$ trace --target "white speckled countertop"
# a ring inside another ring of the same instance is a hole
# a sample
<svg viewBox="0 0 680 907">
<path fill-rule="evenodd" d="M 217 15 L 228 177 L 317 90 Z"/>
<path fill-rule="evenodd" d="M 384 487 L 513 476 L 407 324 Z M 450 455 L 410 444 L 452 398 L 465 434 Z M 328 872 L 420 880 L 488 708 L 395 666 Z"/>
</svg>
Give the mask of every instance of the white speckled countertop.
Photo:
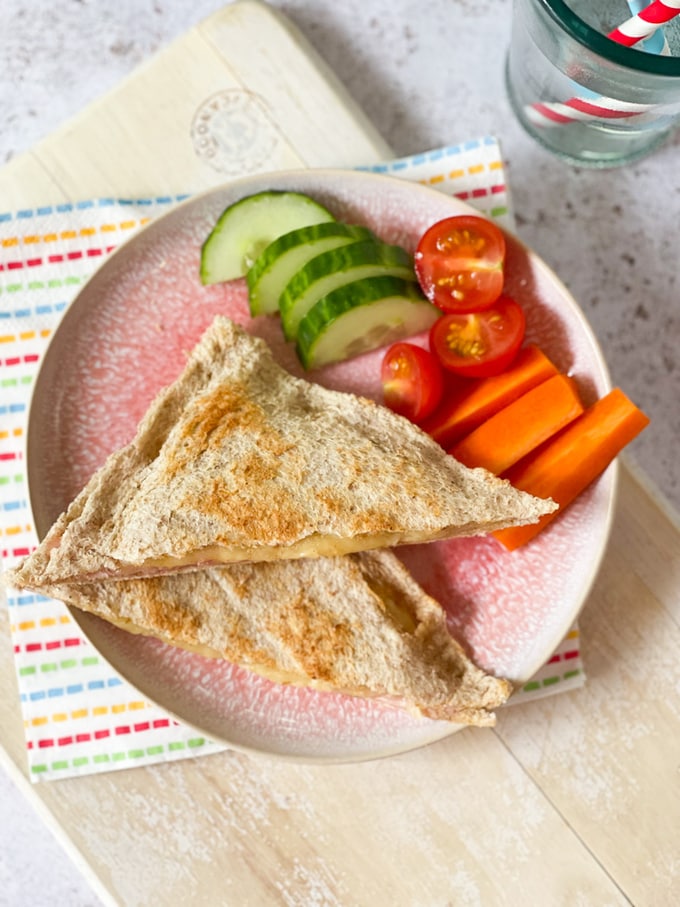
<svg viewBox="0 0 680 907">
<path fill-rule="evenodd" d="M 680 433 L 680 306 L 675 233 L 680 216 L 680 135 L 644 161 L 619 170 L 593 171 L 568 167 L 532 143 L 515 122 L 504 94 L 503 65 L 510 24 L 511 0 L 431 0 L 427 5 L 410 0 L 317 0 L 312 4 L 299 0 L 270 4 L 285 13 L 315 45 L 396 153 L 403 155 L 490 133 L 501 138 L 520 236 L 554 268 L 579 301 L 603 347 L 614 381 L 650 415 L 653 425 L 629 448 L 630 455 L 676 510 L 680 509 L 680 459 L 675 454 Z M 23 152 L 120 81 L 148 57 L 223 4 L 213 0 L 195 0 L 190 5 L 173 0 L 63 0 L 12 0 L 3 11 L 3 40 L 0 44 L 0 165 Z M 0 775 L 0 904 L 25 907 L 50 903 L 80 907 L 99 903 L 40 820 L 34 816 L 5 774 Z"/>
</svg>

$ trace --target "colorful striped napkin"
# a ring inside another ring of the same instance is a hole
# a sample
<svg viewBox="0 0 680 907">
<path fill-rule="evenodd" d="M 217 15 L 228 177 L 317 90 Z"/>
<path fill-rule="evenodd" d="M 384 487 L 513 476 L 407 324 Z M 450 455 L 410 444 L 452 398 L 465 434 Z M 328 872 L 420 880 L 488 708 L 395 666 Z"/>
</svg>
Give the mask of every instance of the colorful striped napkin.
<svg viewBox="0 0 680 907">
<path fill-rule="evenodd" d="M 28 500 L 23 451 L 31 389 L 44 350 L 68 305 L 101 261 L 118 244 L 179 201 L 180 197 L 149 197 L 141 200 L 102 198 L 0 214 L 0 551 L 3 563 L 10 567 L 31 551 L 37 541 Z M 9 589 L 7 599 L 26 740 L 29 771 L 33 781 L 65 777 L 177 759 L 217 751 L 224 747 L 195 733 L 146 700 L 99 657 L 60 602 Z M 367 168 L 423 183 L 465 200 L 511 229 L 513 220 L 499 146 L 495 138 L 489 137 Z M 512 701 L 516 702 L 580 686 L 585 680 L 578 646 L 578 629 L 574 627 L 552 658 Z"/>
</svg>

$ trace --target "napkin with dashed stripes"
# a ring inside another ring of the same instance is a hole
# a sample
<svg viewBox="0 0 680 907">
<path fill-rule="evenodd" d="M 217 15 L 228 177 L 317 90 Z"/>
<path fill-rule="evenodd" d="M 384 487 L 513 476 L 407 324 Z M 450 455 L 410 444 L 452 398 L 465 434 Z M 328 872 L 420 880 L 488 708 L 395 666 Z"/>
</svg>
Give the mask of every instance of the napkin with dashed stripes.
<svg viewBox="0 0 680 907">
<path fill-rule="evenodd" d="M 24 443 L 31 389 L 44 350 L 68 305 L 104 257 L 126 238 L 179 201 L 181 197 L 153 197 L 141 199 L 100 198 L 0 214 L 0 551 L 3 563 L 10 567 L 30 552 L 37 542 L 28 499 L 24 458 Z M 32 780 L 51 779 L 164 761 L 218 751 L 223 747 L 177 722 L 145 699 L 107 664 L 82 635 L 63 604 L 41 596 L 9 589 L 6 596 L 26 738 L 29 772 Z M 493 136 L 484 138 L 365 168 L 424 183 L 470 203 L 505 226 L 514 227 L 499 145 Z M 547 663 L 512 701 L 516 702 L 579 686 L 585 681 L 576 626 Z"/>
</svg>

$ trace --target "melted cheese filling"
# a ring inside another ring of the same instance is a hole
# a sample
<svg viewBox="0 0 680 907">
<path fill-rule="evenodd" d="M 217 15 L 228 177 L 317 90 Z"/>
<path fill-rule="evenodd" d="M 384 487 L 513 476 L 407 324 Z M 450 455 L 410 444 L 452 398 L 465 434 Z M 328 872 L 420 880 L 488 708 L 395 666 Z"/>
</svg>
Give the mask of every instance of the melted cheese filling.
<svg viewBox="0 0 680 907">
<path fill-rule="evenodd" d="M 321 557 L 339 556 L 367 549 L 389 547 L 406 543 L 415 543 L 433 539 L 432 534 L 415 533 L 380 533 L 364 537 L 342 538 L 329 536 L 313 535 L 285 547 L 266 547 L 249 548 L 234 546 L 227 547 L 215 545 L 192 551 L 181 557 L 167 556 L 147 559 L 142 563 L 143 568 L 158 569 L 186 567 L 204 564 L 227 564 L 242 561 L 270 561 L 284 558 Z M 137 571 L 139 567 L 131 567 L 130 571 Z"/>
</svg>

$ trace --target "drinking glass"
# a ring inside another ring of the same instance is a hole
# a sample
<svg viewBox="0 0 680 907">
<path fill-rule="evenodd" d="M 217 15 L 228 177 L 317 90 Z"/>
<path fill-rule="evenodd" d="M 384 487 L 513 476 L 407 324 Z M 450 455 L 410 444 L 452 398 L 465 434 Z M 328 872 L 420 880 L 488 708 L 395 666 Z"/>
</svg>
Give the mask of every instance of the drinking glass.
<svg viewBox="0 0 680 907">
<path fill-rule="evenodd" d="M 569 162 L 589 167 L 609 167 L 621 165 L 646 155 L 662 143 L 680 122 L 680 15 L 667 23 L 654 39 L 662 39 L 662 53 L 647 52 L 643 46 L 627 47 L 608 38 L 606 34 L 632 16 L 630 7 L 621 0 L 542 0 L 514 0 L 511 40 L 506 67 L 506 81 L 509 100 L 523 128 L 543 146 Z"/>
</svg>

